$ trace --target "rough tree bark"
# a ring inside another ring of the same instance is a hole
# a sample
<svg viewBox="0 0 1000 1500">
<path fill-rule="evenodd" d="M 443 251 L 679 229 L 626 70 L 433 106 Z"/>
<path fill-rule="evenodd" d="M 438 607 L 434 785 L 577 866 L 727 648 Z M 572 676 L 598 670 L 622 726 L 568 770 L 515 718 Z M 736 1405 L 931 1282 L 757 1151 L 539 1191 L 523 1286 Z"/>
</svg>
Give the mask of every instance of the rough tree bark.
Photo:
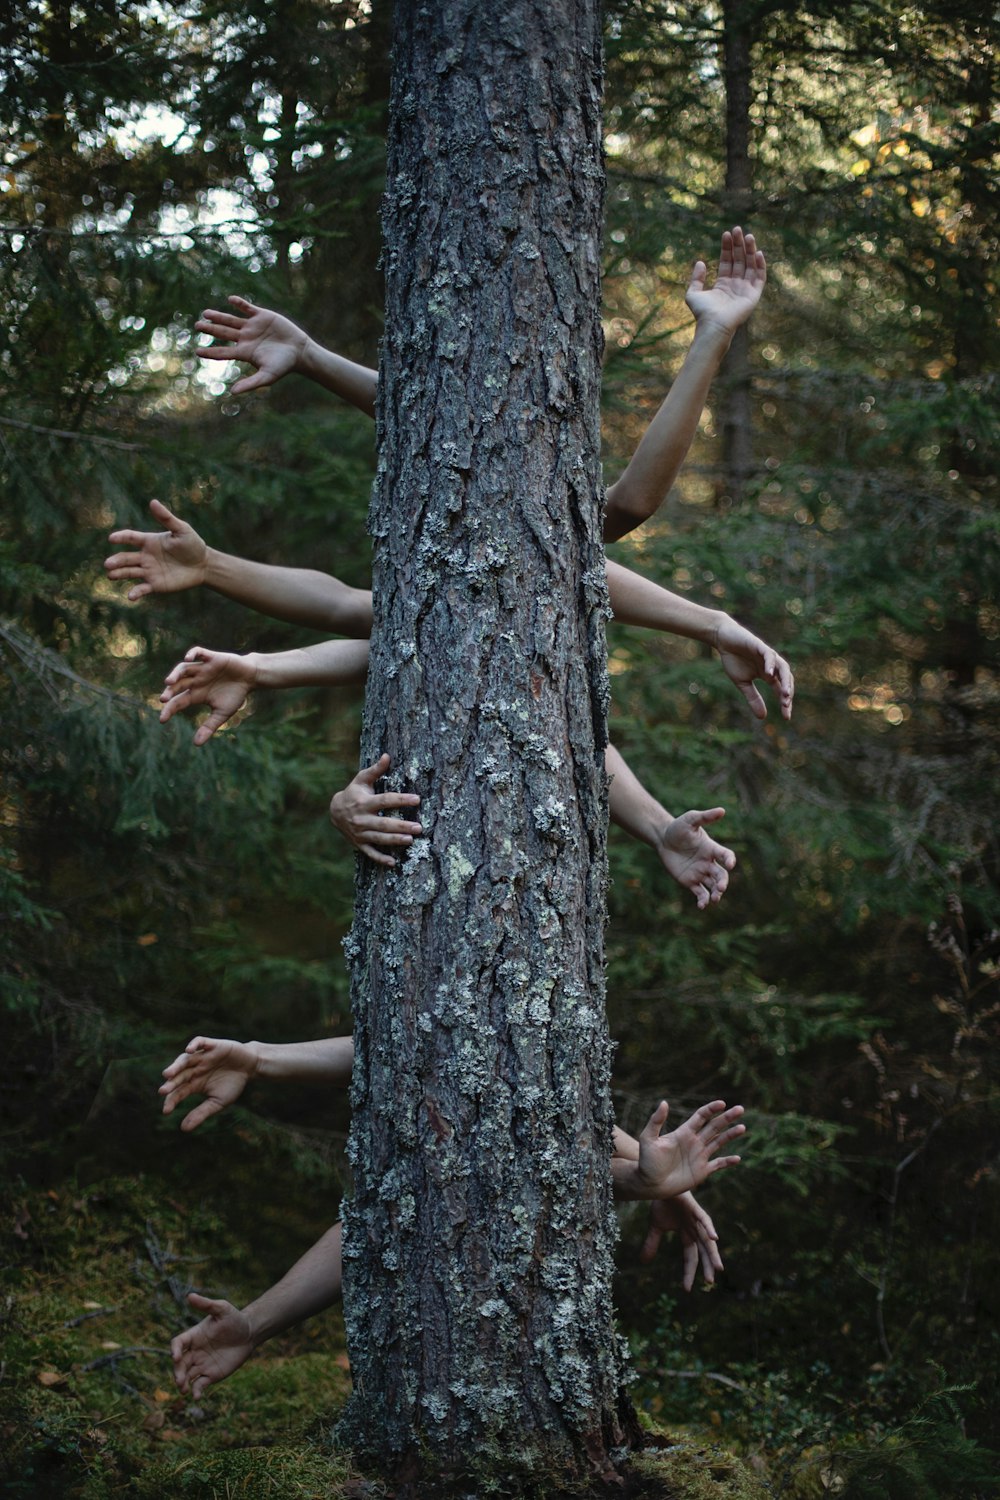
<svg viewBox="0 0 1000 1500">
<path fill-rule="evenodd" d="M 600 137 L 601 51 L 597 0 L 514 0 L 498 8 L 470 0 L 398 0 L 384 226 L 387 303 L 379 389 L 379 467 L 372 507 L 375 615 L 362 756 L 389 751 L 397 784 L 419 791 L 428 834 L 393 873 L 361 869 L 351 949 L 356 1055 L 350 1152 L 356 1187 L 345 1214 L 345 1303 L 355 1392 L 342 1432 L 400 1480 L 610 1473 L 609 1454 L 631 1431 L 611 1306 L 610 1053 L 604 1009 L 605 829 L 605 591 L 599 508 L 599 244 L 603 180 Z"/>
</svg>

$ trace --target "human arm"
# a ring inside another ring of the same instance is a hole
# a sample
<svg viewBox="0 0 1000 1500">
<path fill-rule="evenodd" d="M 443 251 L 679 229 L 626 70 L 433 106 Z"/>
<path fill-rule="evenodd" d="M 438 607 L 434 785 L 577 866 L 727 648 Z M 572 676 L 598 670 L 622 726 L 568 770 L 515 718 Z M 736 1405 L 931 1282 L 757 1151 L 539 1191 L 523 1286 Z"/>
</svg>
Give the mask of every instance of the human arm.
<svg viewBox="0 0 1000 1500">
<path fill-rule="evenodd" d="M 341 1225 L 337 1224 L 327 1231 L 276 1284 L 241 1310 L 223 1299 L 210 1299 L 192 1291 L 187 1302 L 196 1311 L 204 1314 L 200 1322 L 174 1338 L 171 1343 L 175 1380 L 181 1391 L 197 1400 L 209 1386 L 216 1384 L 240 1368 L 263 1342 L 330 1306 L 340 1296 L 342 1276 Z"/>
<path fill-rule="evenodd" d="M 236 360 L 253 365 L 254 372 L 238 379 L 231 388 L 231 394 L 241 394 L 273 384 L 289 373 L 298 373 L 320 384 L 370 416 L 374 417 L 377 379 L 375 371 L 345 359 L 319 344 L 290 319 L 274 311 L 257 306 L 241 296 L 232 295 L 227 299 L 234 312 L 206 309 L 195 324 L 196 330 L 222 342 L 195 350 L 200 358 L 212 360 Z"/>
<path fill-rule="evenodd" d="M 192 647 L 181 662 L 168 673 L 161 699 L 160 723 L 166 723 L 177 713 L 205 703 L 211 711 L 195 732 L 194 743 L 200 747 L 243 706 L 252 688 L 363 684 L 367 671 L 369 643 L 365 641 L 329 641 L 284 652 L 244 654 L 217 652 L 198 646 Z"/>
<path fill-rule="evenodd" d="M 347 1086 L 354 1058 L 352 1037 L 325 1038 L 307 1042 L 277 1044 L 254 1041 L 246 1042 L 197 1036 L 188 1043 L 184 1051 L 163 1071 L 164 1082 L 158 1090 L 163 1099 L 163 1113 L 167 1115 L 192 1094 L 202 1094 L 205 1099 L 182 1119 L 181 1130 L 191 1131 L 213 1115 L 222 1112 L 239 1098 L 249 1080 L 256 1078 L 307 1082 L 320 1081 Z"/>
<path fill-rule="evenodd" d="M 723 670 L 744 696 L 755 718 L 766 718 L 767 707 L 754 683 L 758 678 L 771 684 L 777 692 L 782 717 L 790 720 L 794 695 L 794 677 L 786 660 L 724 611 L 705 607 L 668 590 L 621 564 L 608 560 L 606 566 L 609 596 L 615 620 L 619 623 L 667 632 L 708 644 L 718 652 Z"/>
<path fill-rule="evenodd" d="M 409 846 L 424 830 L 419 822 L 383 817 L 382 812 L 389 810 L 418 807 L 421 799 L 417 794 L 395 792 L 375 793 L 375 784 L 389 770 L 390 758 L 384 753 L 373 765 L 361 769 L 348 785 L 331 799 L 329 811 L 330 820 L 351 844 L 375 863 L 394 868 L 396 861 L 386 850 L 386 846 Z"/>
<path fill-rule="evenodd" d="M 208 547 L 199 534 L 158 500 L 151 501 L 149 510 L 165 530 L 146 533 L 130 529 L 113 532 L 108 540 L 134 550 L 115 553 L 105 560 L 104 567 L 111 581 L 135 581 L 126 596 L 132 603 L 150 594 L 177 592 L 202 585 L 268 616 L 358 639 L 368 637 L 371 627 L 371 591 L 352 587 L 319 570 L 285 567 L 243 559 Z"/>
<path fill-rule="evenodd" d="M 729 873 L 736 865 L 735 853 L 711 838 L 705 827 L 724 817 L 724 808 L 689 811 L 678 817 L 672 816 L 642 785 L 613 745 L 608 745 L 605 752 L 605 766 L 609 779 L 609 813 L 612 820 L 630 834 L 653 848 L 667 871 L 682 887 L 691 891 L 699 909 L 719 902 L 728 886 Z"/>
<path fill-rule="evenodd" d="M 605 541 L 617 540 L 640 525 L 658 509 L 674 482 L 694 436 L 712 380 L 726 354 L 736 329 L 744 323 L 757 305 L 766 281 L 766 263 L 752 236 L 737 227 L 723 234 L 717 275 L 712 289 L 706 289 L 707 266 L 700 260 L 695 263 L 685 299 L 696 320 L 693 342 L 666 398 L 621 477 L 607 490 Z"/>
</svg>

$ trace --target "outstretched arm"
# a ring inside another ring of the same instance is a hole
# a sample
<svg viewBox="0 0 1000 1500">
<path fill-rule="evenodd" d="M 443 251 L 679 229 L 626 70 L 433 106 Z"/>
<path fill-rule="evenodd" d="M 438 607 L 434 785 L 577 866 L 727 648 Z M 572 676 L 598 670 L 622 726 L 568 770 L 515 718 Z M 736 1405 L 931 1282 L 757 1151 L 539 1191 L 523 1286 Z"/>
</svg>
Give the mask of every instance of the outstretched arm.
<svg viewBox="0 0 1000 1500">
<path fill-rule="evenodd" d="M 338 1223 L 325 1233 L 272 1288 L 240 1310 L 227 1301 L 191 1293 L 187 1299 L 191 1307 L 204 1315 L 199 1323 L 171 1340 L 175 1379 L 180 1390 L 196 1399 L 210 1386 L 218 1383 L 238 1369 L 263 1342 L 330 1306 L 340 1296 L 342 1276 L 341 1227 Z"/>
<path fill-rule="evenodd" d="M 685 299 L 696 320 L 694 340 L 671 389 L 623 474 L 607 491 L 605 541 L 617 540 L 646 521 L 660 506 L 673 484 L 690 447 L 712 382 L 737 328 L 747 320 L 758 303 L 766 281 L 766 262 L 752 235 L 737 227 L 723 234 L 717 275 L 712 289 L 705 289 L 707 269 L 703 260 L 696 261 Z"/>
<path fill-rule="evenodd" d="M 238 379 L 231 388 L 231 394 L 241 394 L 273 384 L 289 373 L 299 373 L 327 388 L 370 416 L 374 416 L 377 381 L 377 372 L 345 359 L 320 345 L 288 318 L 276 312 L 254 305 L 245 298 L 233 295 L 227 299 L 233 312 L 205 309 L 195 325 L 197 331 L 209 335 L 220 342 L 214 346 L 200 347 L 195 351 L 200 358 L 212 360 L 237 360 L 254 366 L 253 372 Z"/>
<path fill-rule="evenodd" d="M 308 1042 L 277 1044 L 256 1041 L 246 1042 L 197 1036 L 188 1043 L 184 1051 L 163 1071 L 164 1083 L 158 1090 L 163 1099 L 163 1113 L 167 1115 L 192 1094 L 204 1095 L 203 1102 L 185 1116 L 180 1129 L 190 1132 L 213 1115 L 222 1112 L 239 1098 L 248 1082 L 254 1078 L 309 1082 L 322 1081 L 345 1086 L 349 1083 L 353 1061 L 353 1041 L 351 1037 L 326 1038 Z"/>
<path fill-rule="evenodd" d="M 367 673 L 369 642 L 365 641 L 326 641 L 313 646 L 279 653 L 225 653 L 194 646 L 167 676 L 161 700 L 160 722 L 165 723 L 177 713 L 204 703 L 211 711 L 194 734 L 194 743 L 199 746 L 207 742 L 217 730 L 243 706 L 252 688 L 363 684 Z"/>
<path fill-rule="evenodd" d="M 794 694 L 794 678 L 787 661 L 725 612 L 705 607 L 663 588 L 649 579 L 609 559 L 606 568 L 610 600 L 615 620 L 619 623 L 664 631 L 708 644 L 718 652 L 723 670 L 745 697 L 753 714 L 760 719 L 766 717 L 767 708 L 755 684 L 755 679 L 769 682 L 776 690 L 782 715 L 786 720 L 791 717 Z"/>
<path fill-rule="evenodd" d="M 735 867 L 736 857 L 733 852 L 710 837 L 705 828 L 725 816 L 722 807 L 699 811 L 692 810 L 674 818 L 642 785 L 614 746 L 610 745 L 605 750 L 605 765 L 609 778 L 609 813 L 612 820 L 633 836 L 650 845 L 656 852 L 666 870 L 682 887 L 691 891 L 699 909 L 719 902 L 728 886 L 729 872 Z"/>
<path fill-rule="evenodd" d="M 103 564 L 111 581 L 134 581 L 127 597 L 134 602 L 153 593 L 168 593 L 204 585 L 265 615 L 360 640 L 368 637 L 371 627 L 371 591 L 351 587 L 329 574 L 310 569 L 289 568 L 247 560 L 209 548 L 197 532 L 156 499 L 150 503 L 150 512 L 165 529 L 159 532 L 122 530 L 111 533 L 110 542 L 134 549 L 109 556 Z"/>
</svg>

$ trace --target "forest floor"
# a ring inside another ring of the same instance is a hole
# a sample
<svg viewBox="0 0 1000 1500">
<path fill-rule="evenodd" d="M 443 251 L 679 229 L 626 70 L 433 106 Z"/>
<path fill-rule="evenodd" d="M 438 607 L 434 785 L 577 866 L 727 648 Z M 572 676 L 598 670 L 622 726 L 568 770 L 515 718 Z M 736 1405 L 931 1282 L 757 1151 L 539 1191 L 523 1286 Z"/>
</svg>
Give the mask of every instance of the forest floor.
<svg viewBox="0 0 1000 1500">
<path fill-rule="evenodd" d="M 22 1190 L 5 1217 L 0 1312 L 0 1493 L 13 1497 L 175 1497 L 339 1497 L 389 1495 L 380 1485 L 368 1483 L 330 1441 L 331 1428 L 351 1386 L 342 1319 L 334 1311 L 279 1339 L 227 1381 L 195 1401 L 179 1393 L 172 1379 L 169 1340 L 186 1322 L 185 1294 L 192 1282 L 239 1303 L 261 1286 L 252 1241 L 239 1251 L 240 1232 L 213 1209 L 164 1197 L 162 1183 L 142 1176 L 114 1178 L 96 1185 Z M 631 1494 L 671 1500 L 758 1500 L 772 1493 L 763 1475 L 705 1435 L 687 1430 L 655 1435 L 656 1449 L 638 1459 Z"/>
</svg>

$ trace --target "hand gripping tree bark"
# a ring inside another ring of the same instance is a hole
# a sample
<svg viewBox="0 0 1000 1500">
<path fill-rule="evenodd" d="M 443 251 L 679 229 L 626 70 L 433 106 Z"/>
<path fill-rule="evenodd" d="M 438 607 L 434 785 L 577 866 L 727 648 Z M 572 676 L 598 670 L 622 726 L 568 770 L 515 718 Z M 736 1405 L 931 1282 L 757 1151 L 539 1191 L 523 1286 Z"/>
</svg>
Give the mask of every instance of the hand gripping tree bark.
<svg viewBox="0 0 1000 1500">
<path fill-rule="evenodd" d="M 609 1452 L 633 1435 L 611 1309 L 610 1054 L 604 1008 L 606 598 L 599 512 L 599 243 L 602 201 L 600 28 L 596 0 L 517 0 L 496 8 L 471 0 L 400 0 L 397 6 L 384 236 L 388 307 L 378 390 L 379 466 L 371 512 L 375 604 L 362 763 L 387 751 L 403 785 L 420 793 L 431 831 L 391 873 L 362 860 L 351 949 L 356 1051 L 351 1146 L 356 1189 L 345 1213 L 345 1303 L 355 1390 L 343 1434 L 401 1479 L 610 1474 Z"/>
</svg>

